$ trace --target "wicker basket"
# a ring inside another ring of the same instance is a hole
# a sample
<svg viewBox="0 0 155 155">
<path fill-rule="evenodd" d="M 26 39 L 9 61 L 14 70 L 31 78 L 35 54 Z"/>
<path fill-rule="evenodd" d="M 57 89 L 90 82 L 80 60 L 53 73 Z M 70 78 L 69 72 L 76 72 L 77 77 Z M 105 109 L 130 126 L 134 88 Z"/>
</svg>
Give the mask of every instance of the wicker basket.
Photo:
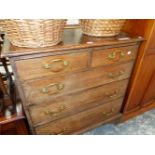
<svg viewBox="0 0 155 155">
<path fill-rule="evenodd" d="M 81 27 L 82 25 L 83 33 L 90 36 L 103 37 L 115 36 L 119 34 L 121 29 L 123 26 L 125 22 L 125 20 L 119 19 L 106 19 L 108 20 L 102 19 L 81 19 L 80 22 Z"/>
<path fill-rule="evenodd" d="M 0 25 L 6 33 L 12 44 L 16 46 L 23 47 L 35 48 L 40 47 L 45 47 L 55 45 L 62 41 L 62 37 L 63 31 L 66 21 L 67 20 L 61 19 L 47 19 L 49 20 L 37 19 L 33 20 L 27 19 L 17 19 L 11 20 L 13 19 L 8 19 L 6 20 L 0 20 Z"/>
</svg>

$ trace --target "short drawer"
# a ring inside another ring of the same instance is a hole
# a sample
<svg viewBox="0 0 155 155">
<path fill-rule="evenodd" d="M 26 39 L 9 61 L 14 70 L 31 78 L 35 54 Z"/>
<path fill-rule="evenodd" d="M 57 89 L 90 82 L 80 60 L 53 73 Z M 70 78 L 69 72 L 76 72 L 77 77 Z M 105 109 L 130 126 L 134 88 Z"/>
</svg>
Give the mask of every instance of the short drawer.
<svg viewBox="0 0 155 155">
<path fill-rule="evenodd" d="M 86 52 L 89 50 L 85 50 L 85 51 L 78 53 L 73 53 L 61 55 L 51 56 L 36 58 L 31 59 L 21 60 L 16 61 L 16 66 L 19 78 L 21 79 L 19 80 L 25 80 L 37 78 L 41 77 L 46 76 L 52 75 L 60 73 L 68 72 L 80 70 L 87 68 L 88 58 L 88 54 L 90 53 Z"/>
<path fill-rule="evenodd" d="M 128 83 L 128 79 L 125 80 L 116 82 L 115 82 L 102 86 L 77 93 L 64 96 L 51 99 L 51 101 L 48 101 L 46 104 L 44 101 L 44 104 L 36 106 L 31 106 L 30 105 L 29 110 L 33 124 L 41 123 L 55 120 L 63 117 L 69 115 L 82 111 L 97 105 L 103 104 L 103 102 L 108 102 L 124 96 L 126 91 L 126 88 Z"/>
<path fill-rule="evenodd" d="M 98 68 L 88 71 L 80 72 L 75 74 L 58 76 L 59 77 L 50 77 L 42 79 L 34 80 L 23 83 L 23 87 L 27 101 L 27 104 L 42 104 L 50 101 L 57 96 L 60 96 L 72 93 L 74 93 L 99 86 L 116 81 L 125 79 L 129 78 L 133 66 L 133 62 L 128 62 L 128 63 L 116 65 L 114 66 L 109 66 Z"/>
<path fill-rule="evenodd" d="M 44 135 L 48 135 L 53 134 L 51 135 L 68 134 L 73 134 L 78 131 L 83 130 L 81 129 L 87 128 L 93 124 L 97 124 L 104 121 L 105 120 L 116 115 L 120 113 L 120 111 L 122 104 L 123 98 L 121 98 L 116 100 L 89 110 L 79 113 L 78 114 L 55 121 L 42 126 L 39 126 L 35 128 L 36 134 Z"/>
<path fill-rule="evenodd" d="M 96 50 L 94 49 L 92 57 L 92 61 L 91 66 L 94 67 L 110 64 L 120 62 L 124 62 L 135 59 L 137 54 L 138 46 L 139 45 L 133 45 L 135 46 L 130 46 L 117 48 Z"/>
</svg>

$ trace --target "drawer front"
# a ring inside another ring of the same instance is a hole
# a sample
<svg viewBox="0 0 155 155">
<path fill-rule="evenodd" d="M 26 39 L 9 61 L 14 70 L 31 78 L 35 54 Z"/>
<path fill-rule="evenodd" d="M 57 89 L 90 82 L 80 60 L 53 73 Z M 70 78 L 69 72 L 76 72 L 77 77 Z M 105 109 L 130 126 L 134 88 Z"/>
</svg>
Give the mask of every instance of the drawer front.
<svg viewBox="0 0 155 155">
<path fill-rule="evenodd" d="M 49 102 L 40 106 L 30 106 L 29 110 L 33 124 L 41 123 L 42 122 L 46 122 L 61 118 L 65 116 L 73 114 L 87 109 L 100 104 L 108 102 L 113 100 L 124 96 L 125 95 L 125 91 L 128 83 L 128 79 L 125 80 L 117 82 L 115 82 L 96 88 L 87 90 L 87 91 L 77 93 L 64 96 L 51 99 Z"/>
<path fill-rule="evenodd" d="M 88 58 L 88 54 L 90 53 L 86 52 L 87 50 L 84 51 L 79 53 L 73 53 L 61 55 L 51 56 L 38 58 L 23 60 L 16 61 L 16 66 L 17 70 L 20 80 L 25 80 L 37 78 L 41 77 L 46 76 L 52 75 L 60 73 L 68 72 L 80 70 L 87 68 Z"/>
<path fill-rule="evenodd" d="M 94 51 L 93 53 L 91 66 L 94 67 L 110 64 L 120 62 L 124 62 L 135 59 L 137 54 L 138 46 L 139 45 L 133 45 L 135 46 L 130 46 L 118 48 L 108 49 Z"/>
<path fill-rule="evenodd" d="M 73 134 L 78 131 L 88 127 L 92 125 L 92 124 L 96 124 L 101 122 L 107 119 L 120 113 L 120 111 L 123 99 L 122 98 L 116 100 L 89 110 L 82 112 L 72 116 L 49 123 L 45 125 L 41 126 L 35 128 L 36 134 L 45 135 L 54 134 Z"/>
<path fill-rule="evenodd" d="M 69 93 L 74 93 L 78 91 L 82 91 L 91 88 L 99 86 L 116 81 L 125 79 L 129 78 L 133 66 L 133 62 L 128 62 L 128 63 L 116 65 L 114 66 L 108 66 L 94 69 L 94 70 L 76 73 L 77 74 L 58 76 L 60 77 L 51 77 L 44 79 L 40 79 L 36 80 L 28 81 L 23 84 L 23 88 L 27 99 L 27 104 L 41 104 L 45 102 L 50 101 L 53 97 L 65 95 Z"/>
</svg>

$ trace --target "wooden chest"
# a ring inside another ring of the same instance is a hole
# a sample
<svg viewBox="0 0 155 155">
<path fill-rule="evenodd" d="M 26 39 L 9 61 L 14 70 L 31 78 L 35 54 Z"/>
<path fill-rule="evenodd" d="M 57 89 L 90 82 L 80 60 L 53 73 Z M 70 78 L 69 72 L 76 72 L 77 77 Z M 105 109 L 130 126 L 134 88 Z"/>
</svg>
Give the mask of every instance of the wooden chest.
<svg viewBox="0 0 155 155">
<path fill-rule="evenodd" d="M 20 48 L 12 46 L 6 39 L 3 49 L 3 56 L 9 57 L 12 65 L 17 87 L 18 87 L 25 111 L 28 119 L 32 134 L 78 134 L 98 125 L 118 119 L 121 115 L 121 110 L 124 97 L 137 53 L 139 44 L 142 39 L 136 36 L 130 36 L 126 34 L 122 34 L 116 37 L 106 38 L 95 38 L 82 35 L 81 29 L 66 29 L 64 33 L 64 39 L 62 43 L 52 47 L 36 49 Z"/>
</svg>

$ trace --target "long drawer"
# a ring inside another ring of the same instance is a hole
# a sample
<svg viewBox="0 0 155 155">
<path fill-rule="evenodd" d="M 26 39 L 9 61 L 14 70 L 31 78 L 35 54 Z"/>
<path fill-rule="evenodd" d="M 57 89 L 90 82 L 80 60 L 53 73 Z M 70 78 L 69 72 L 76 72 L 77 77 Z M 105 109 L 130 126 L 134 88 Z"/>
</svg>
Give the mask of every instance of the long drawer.
<svg viewBox="0 0 155 155">
<path fill-rule="evenodd" d="M 131 46 L 123 47 L 108 49 L 97 49 L 99 50 L 94 49 L 92 56 L 92 57 L 91 67 L 96 67 L 105 65 L 109 64 L 113 64 L 119 62 L 126 62 L 132 60 L 134 60 L 136 57 L 138 49 L 138 45 L 135 45 Z"/>
<path fill-rule="evenodd" d="M 124 96 L 125 95 L 125 91 L 128 83 L 128 79 L 125 80 L 116 82 L 102 86 L 77 93 L 59 97 L 51 99 L 51 100 L 46 103 L 44 101 L 42 105 L 35 106 L 31 106 L 30 105 L 29 110 L 31 117 L 32 121 L 34 125 L 40 123 L 51 121 L 56 120 L 54 119 L 59 119 L 65 116 L 69 115 L 74 114 L 83 110 L 85 110 L 94 106 L 108 102 Z"/>
<path fill-rule="evenodd" d="M 116 100 L 89 110 L 76 114 L 72 116 L 68 117 L 52 122 L 45 125 L 41 126 L 35 128 L 36 134 L 45 135 L 54 134 L 73 134 L 73 133 L 83 129 L 87 127 L 87 128 L 93 124 L 96 124 L 105 120 L 120 113 L 121 106 L 122 104 L 123 98 L 121 98 Z"/>
<path fill-rule="evenodd" d="M 82 69 L 86 69 L 88 64 L 88 60 L 89 50 L 87 49 L 83 50 L 79 50 L 82 52 L 76 53 L 65 54 L 63 55 L 49 56 L 37 58 L 28 59 L 24 60 L 19 60 L 15 63 L 17 70 L 19 78 L 21 81 L 30 79 L 39 78 L 45 76 L 50 76 L 55 74 L 68 72 L 82 70 Z"/>
<path fill-rule="evenodd" d="M 59 96 L 63 94 L 71 93 L 79 91 L 82 91 L 91 88 L 99 86 L 116 81 L 125 79 L 129 78 L 133 66 L 133 62 L 129 62 L 127 63 L 113 66 L 109 66 L 97 68 L 89 71 L 81 72 L 75 74 L 58 76 L 59 77 L 50 77 L 43 79 L 34 80 L 25 82 L 23 85 L 24 92 L 27 99 L 27 104 L 41 104 L 51 100 L 54 96 L 54 99 L 57 95 Z"/>
</svg>

